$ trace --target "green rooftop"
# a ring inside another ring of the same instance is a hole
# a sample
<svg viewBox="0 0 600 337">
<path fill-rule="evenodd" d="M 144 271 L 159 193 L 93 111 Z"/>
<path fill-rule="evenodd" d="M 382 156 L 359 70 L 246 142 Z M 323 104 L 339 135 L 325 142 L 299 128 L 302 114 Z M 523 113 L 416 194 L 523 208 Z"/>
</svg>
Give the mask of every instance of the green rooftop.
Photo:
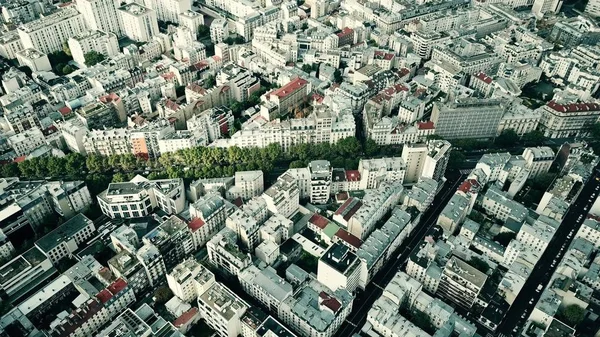
<svg viewBox="0 0 600 337">
<path fill-rule="evenodd" d="M 340 227 L 335 224 L 331 222 L 330 221 L 323 231 L 326 236 L 330 238 L 333 238 L 340 228 Z"/>
</svg>

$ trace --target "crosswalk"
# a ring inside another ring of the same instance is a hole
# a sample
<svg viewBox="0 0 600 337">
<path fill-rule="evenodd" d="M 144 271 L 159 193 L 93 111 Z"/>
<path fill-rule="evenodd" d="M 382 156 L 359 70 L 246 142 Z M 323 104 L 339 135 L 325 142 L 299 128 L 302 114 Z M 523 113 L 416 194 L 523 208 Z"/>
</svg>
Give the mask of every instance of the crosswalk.
<svg viewBox="0 0 600 337">
<path fill-rule="evenodd" d="M 472 171 L 472 169 L 462 169 L 458 171 L 463 175 L 469 175 Z"/>
</svg>

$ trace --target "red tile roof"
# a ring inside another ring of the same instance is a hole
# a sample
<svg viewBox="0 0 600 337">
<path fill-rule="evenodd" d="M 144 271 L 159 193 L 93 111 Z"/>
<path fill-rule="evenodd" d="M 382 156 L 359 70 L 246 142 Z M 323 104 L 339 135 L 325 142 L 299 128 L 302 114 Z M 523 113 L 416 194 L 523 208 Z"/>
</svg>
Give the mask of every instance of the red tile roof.
<svg viewBox="0 0 600 337">
<path fill-rule="evenodd" d="M 184 313 L 176 319 L 173 323 L 173 324 L 176 328 L 180 327 L 188 322 L 197 315 L 198 315 L 198 308 L 194 307 Z"/>
<path fill-rule="evenodd" d="M 474 179 L 466 179 L 458 188 L 458 190 L 463 192 L 464 193 L 475 190 L 479 188 L 479 183 Z"/>
<path fill-rule="evenodd" d="M 345 171 L 346 177 L 346 181 L 359 181 L 361 178 L 360 171 L 356 170 L 347 170 Z"/>
<path fill-rule="evenodd" d="M 330 221 L 326 218 L 316 213 L 314 214 L 313 214 L 309 220 L 309 222 L 322 229 L 324 229 L 327 225 L 329 222 Z"/>
<path fill-rule="evenodd" d="M 344 220 L 348 221 L 361 206 L 363 205 L 361 201 L 357 199 L 353 198 L 349 198 L 345 203 L 341 205 L 335 213 L 337 215 L 342 215 Z"/>
<path fill-rule="evenodd" d="M 273 91 L 270 95 L 274 95 L 279 97 L 280 98 L 284 98 L 290 94 L 299 90 L 305 86 L 309 82 L 299 77 L 294 79 L 282 87 Z"/>
<path fill-rule="evenodd" d="M 96 298 L 103 304 L 107 303 L 113 296 L 113 294 L 109 291 L 106 289 L 104 289 L 97 294 L 96 293 Z"/>
<path fill-rule="evenodd" d="M 20 156 L 14 159 L 14 161 L 15 163 L 19 163 L 24 161 L 26 160 L 26 156 L 24 155 L 22 156 Z"/>
<path fill-rule="evenodd" d="M 418 129 L 424 130 L 435 129 L 433 121 L 428 121 L 426 122 L 419 122 L 418 125 Z"/>
<path fill-rule="evenodd" d="M 339 237 L 342 240 L 346 242 L 352 246 L 358 249 L 362 244 L 362 240 L 359 238 L 350 233 L 343 229 L 339 229 L 336 233 L 335 236 Z"/>
<path fill-rule="evenodd" d="M 338 201 L 347 200 L 348 197 L 348 193 L 346 192 L 340 192 L 336 194 L 336 200 Z"/>
<path fill-rule="evenodd" d="M 193 218 L 188 224 L 188 228 L 189 228 L 194 232 L 202 227 L 205 223 L 202 219 L 198 218 Z"/>
<path fill-rule="evenodd" d="M 354 32 L 353 29 L 349 28 L 350 27 L 345 27 L 341 32 L 336 35 L 339 37 L 343 37 L 353 33 Z"/>
<path fill-rule="evenodd" d="M 192 83 L 187 86 L 187 88 L 188 88 L 194 92 L 204 95 L 206 93 L 206 89 L 205 89 L 201 86 L 196 83 Z"/>
<path fill-rule="evenodd" d="M 108 103 L 113 101 L 117 101 L 121 98 L 115 93 L 111 93 L 100 97 L 100 99 L 99 100 L 104 103 Z"/>
<path fill-rule="evenodd" d="M 243 206 L 244 205 L 243 201 L 241 197 L 239 197 L 234 200 L 233 199 L 233 204 L 237 206 L 238 208 Z"/>
<path fill-rule="evenodd" d="M 128 285 L 126 281 L 124 279 L 120 278 L 118 279 L 106 288 L 111 292 L 111 293 L 115 295 L 117 294 L 124 289 Z"/>
<path fill-rule="evenodd" d="M 321 304 L 330 309 L 333 313 L 337 313 L 340 309 L 341 308 L 341 304 L 337 299 L 322 291 L 321 291 L 319 295 L 320 299 L 320 304 Z"/>
<path fill-rule="evenodd" d="M 169 109 L 174 111 L 178 110 L 180 106 L 175 102 L 170 100 L 167 100 L 165 103 L 165 107 Z"/>
<path fill-rule="evenodd" d="M 65 106 L 66 107 L 63 107 L 57 110 L 64 116 L 70 114 L 72 111 L 69 107 Z"/>
<path fill-rule="evenodd" d="M 493 79 L 485 74 L 486 73 L 481 72 L 475 75 L 476 77 L 477 78 L 483 81 L 488 84 L 492 83 Z"/>
<path fill-rule="evenodd" d="M 569 112 L 592 111 L 600 111 L 600 104 L 596 103 L 581 103 L 561 104 L 557 103 L 553 100 L 549 102 L 548 101 L 547 106 L 558 112 Z"/>
</svg>

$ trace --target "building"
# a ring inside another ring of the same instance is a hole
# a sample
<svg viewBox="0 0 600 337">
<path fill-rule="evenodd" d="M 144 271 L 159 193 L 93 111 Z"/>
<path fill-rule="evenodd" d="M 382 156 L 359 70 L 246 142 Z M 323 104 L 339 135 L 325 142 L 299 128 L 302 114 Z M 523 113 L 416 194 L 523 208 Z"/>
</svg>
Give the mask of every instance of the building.
<svg viewBox="0 0 600 337">
<path fill-rule="evenodd" d="M 541 19 L 546 13 L 550 13 L 550 14 L 559 12 L 562 6 L 563 2 L 562 0 L 535 0 L 533 3 L 532 12 L 537 19 Z"/>
<path fill-rule="evenodd" d="M 158 285 L 164 281 L 164 276 L 166 275 L 167 271 L 163 257 L 157 247 L 151 243 L 146 242 L 145 244 L 138 249 L 136 253 L 136 257 L 143 267 L 148 281 L 148 286 L 154 287 Z"/>
<path fill-rule="evenodd" d="M 278 213 L 287 218 L 291 218 L 297 211 L 299 207 L 299 191 L 296 179 L 291 174 L 285 173 L 278 177 L 277 181 L 268 189 L 263 193 L 262 197 L 266 202 L 268 210 L 274 213 Z"/>
<path fill-rule="evenodd" d="M 138 296 L 142 295 L 147 289 L 149 285 L 148 274 L 147 276 L 146 270 L 138 258 L 126 250 L 121 250 L 107 262 L 111 272 L 117 277 L 124 278 L 133 289 L 134 293 Z"/>
<path fill-rule="evenodd" d="M 200 197 L 197 201 L 190 205 L 189 210 L 192 220 L 187 224 L 192 234 L 192 238 L 196 249 L 200 249 L 202 247 L 216 234 L 225 227 L 227 212 L 225 205 L 225 200 L 217 194 L 213 193 Z"/>
<path fill-rule="evenodd" d="M 243 253 L 237 243 L 237 233 L 228 228 L 224 228 L 220 232 L 213 236 L 207 244 L 208 256 L 211 263 L 216 266 L 226 271 L 230 274 L 236 276 L 245 268 L 252 263 L 250 255 Z"/>
<path fill-rule="evenodd" d="M 275 103 L 278 109 L 278 114 L 281 116 L 285 116 L 291 113 L 303 103 L 311 90 L 311 86 L 309 82 L 299 77 L 297 77 L 282 87 L 271 92 L 267 96 L 270 102 Z"/>
<path fill-rule="evenodd" d="M 420 212 L 425 212 L 429 207 L 433 201 L 437 193 L 438 187 L 438 182 L 432 179 L 423 177 L 414 185 L 413 185 L 411 189 L 407 191 L 404 197 L 403 204 L 407 207 L 415 206 Z"/>
<path fill-rule="evenodd" d="M 78 12 L 73 6 L 65 7 L 53 13 L 22 25 L 17 28 L 20 38 L 25 49 L 31 48 L 46 54 L 62 50 L 63 48 L 63 43 L 67 41 L 70 37 L 83 33 L 87 29 L 83 15 Z"/>
<path fill-rule="evenodd" d="M 576 102 L 568 103 L 560 103 L 553 100 L 540 108 L 542 115 L 540 122 L 540 129 L 546 137 L 555 138 L 578 137 L 587 135 L 591 126 L 596 123 L 600 114 L 600 104 L 596 103 L 580 103 Z"/>
<path fill-rule="evenodd" d="M 522 155 L 526 163 L 526 168 L 530 171 L 529 176 L 530 178 L 534 178 L 540 174 L 547 173 L 552 165 L 552 164 L 556 155 L 550 147 L 544 146 L 543 147 L 529 148 L 525 148 Z"/>
<path fill-rule="evenodd" d="M 437 223 L 444 231 L 450 235 L 455 232 L 460 224 L 464 220 L 468 213 L 470 208 L 470 199 L 456 192 L 446 205 L 442 211 L 438 218 Z"/>
<path fill-rule="evenodd" d="M 398 182 L 403 184 L 406 172 L 406 166 L 404 160 L 399 157 L 384 157 L 386 158 L 370 159 L 360 159 L 358 169 L 360 176 L 360 182 L 359 189 L 364 190 L 377 188 L 383 182 Z"/>
<path fill-rule="evenodd" d="M 127 129 L 116 128 L 118 129 L 96 130 L 86 132 L 83 141 L 84 150 L 86 154 L 95 154 L 103 156 L 120 155 L 129 154 L 132 152 L 130 137 Z"/>
<path fill-rule="evenodd" d="M 20 255 L 8 260 L 8 262 L 0 267 L 0 291 L 3 295 L 1 296 L 3 301 L 14 303 L 19 303 L 27 296 L 47 282 L 50 279 L 56 276 L 57 271 L 53 266 L 52 262 L 38 247 L 33 247 Z"/>
<path fill-rule="evenodd" d="M 50 260 L 54 264 L 58 262 L 63 258 L 71 255 L 94 234 L 96 229 L 93 221 L 82 214 L 78 214 L 35 242 L 35 246 L 39 248 Z"/>
<path fill-rule="evenodd" d="M 238 337 L 241 333 L 241 327 L 240 322 L 243 314 L 251 307 L 232 291 L 220 283 L 215 282 L 203 293 L 198 295 L 198 307 L 202 318 L 206 321 L 207 325 L 211 328 L 221 337 Z"/>
<path fill-rule="evenodd" d="M 278 315 L 282 320 L 282 322 L 301 335 L 305 337 L 331 337 L 333 336 L 352 310 L 353 298 L 351 294 L 345 289 L 339 289 L 333 292 L 317 281 L 313 281 L 294 292 L 293 296 L 288 296 L 283 302 L 278 311 Z"/>
<path fill-rule="evenodd" d="M 451 145 L 448 141 L 440 140 L 430 140 L 425 143 L 417 144 L 405 144 L 402 153 L 402 158 L 406 166 L 405 183 L 416 183 L 421 177 L 433 179 L 440 182 L 444 176 L 450 154 Z"/>
<path fill-rule="evenodd" d="M 30 154 L 33 150 L 47 143 L 44 135 L 40 129 L 35 127 L 13 135 L 8 138 L 8 143 L 10 147 L 15 151 L 16 156 L 25 156 Z"/>
<path fill-rule="evenodd" d="M 235 176 L 234 175 L 235 180 L 234 187 L 231 188 L 226 192 L 231 195 L 231 199 L 235 199 L 239 197 L 244 200 L 248 200 L 254 197 L 259 196 L 264 192 L 264 181 L 263 172 L 258 170 L 259 171 L 236 171 Z"/>
<path fill-rule="evenodd" d="M 186 12 L 192 10 L 191 5 L 192 1 L 188 0 L 153 0 L 149 1 L 144 2 L 148 7 L 156 12 L 156 16 L 158 20 L 166 22 L 179 23 L 180 19 L 179 15 Z"/>
<path fill-rule="evenodd" d="M 257 300 L 272 312 L 278 312 L 278 308 L 285 299 L 293 294 L 293 289 L 291 284 L 276 274 L 278 273 L 271 267 L 267 267 L 264 269 L 260 269 L 253 264 L 242 271 L 238 276 L 241 285 L 245 292 Z"/>
<path fill-rule="evenodd" d="M 185 221 L 176 215 L 172 215 L 157 227 L 149 232 L 142 238 L 142 242 L 146 244 L 151 244 L 155 246 L 164 260 L 164 263 L 167 270 L 170 270 L 195 251 L 192 238 Z"/>
<path fill-rule="evenodd" d="M 156 12 L 151 9 L 135 3 L 130 3 L 118 8 L 118 12 L 123 26 L 123 34 L 134 41 L 141 42 L 149 42 L 155 35 L 159 34 L 159 31 Z"/>
<path fill-rule="evenodd" d="M 185 206 L 185 193 L 182 179 L 147 180 L 146 178 L 138 175 L 129 182 L 109 184 L 108 189 L 98 194 L 97 198 L 101 209 L 103 213 L 111 218 L 134 218 L 146 216 L 152 213 L 157 207 L 168 214 L 178 214 L 184 210 Z"/>
<path fill-rule="evenodd" d="M 501 191 L 496 185 L 492 185 L 485 194 L 482 201 L 482 207 L 488 215 L 490 215 L 501 221 L 505 222 L 510 219 L 511 219 L 517 222 L 523 222 L 528 214 L 527 208 L 521 204 L 509 198 L 506 192 Z"/>
<path fill-rule="evenodd" d="M 596 17 L 600 17 L 600 1 L 596 0 L 590 0 L 586 6 L 585 11 L 585 13 L 587 13 L 592 16 Z"/>
<path fill-rule="evenodd" d="M 478 270 L 456 256 L 452 256 L 447 262 L 442 275 L 438 289 L 436 294 L 439 294 L 452 302 L 464 308 L 471 308 L 476 300 L 487 279 L 487 275 Z"/>
<path fill-rule="evenodd" d="M 30 68 L 32 72 L 52 71 L 51 65 L 47 55 L 33 49 L 24 49 L 17 52 L 16 56 L 18 63 L 22 66 L 26 66 Z"/>
<path fill-rule="evenodd" d="M 500 100 L 494 99 L 487 99 L 465 98 L 454 102 L 444 103 L 438 102 L 434 103 L 431 119 L 436 128 L 435 134 L 447 139 L 466 138 L 471 138 L 482 139 L 495 137 L 501 120 L 504 114 L 505 109 Z"/>
<path fill-rule="evenodd" d="M 87 128 L 82 122 L 77 119 L 71 119 L 60 124 L 61 133 L 65 143 L 69 150 L 76 153 L 85 154 L 86 152 L 84 144 L 84 139 L 88 132 Z"/>
<path fill-rule="evenodd" d="M 117 11 L 117 2 L 113 0 L 83 0 L 81 1 L 77 1 L 76 5 L 77 9 L 82 15 L 88 28 L 93 31 L 101 31 L 107 33 L 112 33 L 117 36 L 121 36 L 122 32 L 119 14 Z"/>
<path fill-rule="evenodd" d="M 208 270 L 193 258 L 184 261 L 173 268 L 171 272 L 167 274 L 167 282 L 174 295 L 183 301 L 188 303 L 196 299 L 197 296 L 195 279 L 198 275 L 207 271 Z"/>
<path fill-rule="evenodd" d="M 227 217 L 225 222 L 227 227 L 236 233 L 239 241 L 246 250 L 253 251 L 257 247 L 260 242 L 259 231 L 259 224 L 255 218 L 241 210 L 237 209 Z"/>
<path fill-rule="evenodd" d="M 117 36 L 115 33 L 96 30 L 91 31 L 87 31 L 69 38 L 68 43 L 69 49 L 74 61 L 81 67 L 85 68 L 85 55 L 90 52 L 94 51 L 104 55 L 108 60 L 116 56 L 120 53 Z M 104 0 L 96 0 L 94 3 L 102 2 Z M 113 3 L 113 0 L 108 0 L 107 2 Z M 84 3 L 88 1 L 83 1 Z"/>
<path fill-rule="evenodd" d="M 174 337 L 184 337 L 184 334 L 177 330 L 177 328 L 154 311 L 148 304 L 144 303 L 134 311 L 130 308 L 125 309 L 122 313 L 100 332 L 97 336 L 117 336 L 121 335 L 132 336 L 152 336 L 160 335 Z M 179 319 L 174 322 L 178 323 Z"/>
<path fill-rule="evenodd" d="M 310 173 L 310 202 L 314 204 L 325 204 L 329 201 L 329 197 L 331 192 L 331 182 L 332 178 L 331 169 L 329 161 L 323 160 L 318 160 L 316 161 L 311 161 L 308 166 Z"/>
<path fill-rule="evenodd" d="M 361 270 L 360 265 L 361 263 L 356 254 L 350 251 L 348 247 L 339 243 L 335 243 L 326 251 L 324 255 L 320 257 L 318 263 L 317 280 L 331 290 L 344 289 L 352 293 L 359 285 L 359 281 Z"/>
</svg>

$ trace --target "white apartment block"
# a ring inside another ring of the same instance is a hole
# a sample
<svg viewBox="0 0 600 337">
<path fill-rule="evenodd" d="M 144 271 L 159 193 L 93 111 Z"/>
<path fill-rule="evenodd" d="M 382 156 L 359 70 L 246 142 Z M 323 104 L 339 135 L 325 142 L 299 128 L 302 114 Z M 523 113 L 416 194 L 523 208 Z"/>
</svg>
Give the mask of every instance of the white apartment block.
<svg viewBox="0 0 600 337">
<path fill-rule="evenodd" d="M 364 190 L 377 188 L 383 182 L 399 182 L 401 185 L 404 181 L 406 172 L 406 166 L 404 160 L 399 157 L 389 157 L 391 158 L 368 159 L 360 159 L 358 169 L 360 173 L 360 182 L 359 189 Z"/>
<path fill-rule="evenodd" d="M 541 119 L 541 112 L 538 110 L 532 110 L 520 104 L 516 105 L 512 104 L 506 111 L 499 122 L 497 133 L 498 135 L 502 133 L 502 131 L 510 129 L 514 131 L 521 136 L 526 133 L 536 130 Z"/>
<path fill-rule="evenodd" d="M 189 303 L 197 298 L 196 285 L 195 278 L 200 274 L 205 272 L 206 268 L 200 264 L 193 258 L 184 261 L 176 266 L 174 268 L 171 272 L 167 274 L 167 282 L 170 289 L 172 290 L 173 294 L 183 301 Z"/>
<path fill-rule="evenodd" d="M 7 141 L 9 145 L 15 152 L 16 156 L 22 156 L 30 154 L 34 150 L 40 146 L 46 144 L 45 138 L 42 132 L 39 128 L 35 127 L 9 137 Z"/>
<path fill-rule="evenodd" d="M 156 12 L 156 16 L 158 20 L 166 22 L 179 23 L 179 14 L 184 13 L 191 10 L 192 0 L 145 0 L 144 5 L 149 8 Z"/>
<path fill-rule="evenodd" d="M 84 138 L 84 146 L 86 154 L 95 154 L 105 156 L 131 154 L 132 152 L 130 137 L 128 130 L 120 128 L 115 129 L 101 130 L 94 130 L 87 133 Z"/>
<path fill-rule="evenodd" d="M 136 253 L 136 256 L 144 268 L 148 282 L 149 286 L 155 286 L 163 282 L 164 282 L 164 277 L 167 272 L 163 257 L 160 252 L 156 246 L 146 241 L 143 246 L 138 249 Z"/>
<path fill-rule="evenodd" d="M 497 220 L 506 221 L 510 218 L 520 222 L 526 219 L 528 212 L 527 208 L 521 204 L 507 197 L 507 193 L 500 190 L 494 185 L 489 188 L 484 197 L 482 203 L 482 207 L 486 212 L 488 214 L 494 216 Z"/>
<path fill-rule="evenodd" d="M 197 201 L 190 205 L 189 210 L 192 219 L 188 225 L 192 233 L 192 239 L 197 250 L 198 249 L 203 246 L 218 232 L 225 227 L 225 223 L 227 216 L 227 212 L 224 199 L 217 194 L 209 194 L 199 198 Z"/>
<path fill-rule="evenodd" d="M 85 55 L 91 51 L 95 51 L 103 55 L 108 59 L 112 58 L 120 53 L 117 36 L 115 33 L 108 33 L 97 30 L 87 31 L 69 38 L 68 43 L 69 48 L 74 61 L 81 67 L 85 68 Z"/>
<path fill-rule="evenodd" d="M 150 215 L 157 207 L 168 214 L 177 214 L 183 211 L 185 206 L 185 194 L 183 180 L 181 179 L 148 180 L 140 176 L 136 176 L 130 182 L 116 183 L 110 183 L 108 189 L 98 194 L 97 198 L 102 211 L 106 215 L 111 218 L 136 218 Z"/>
<path fill-rule="evenodd" d="M 123 25 L 123 34 L 135 41 L 140 42 L 149 42 L 155 35 L 159 34 L 158 22 L 157 21 L 156 12 L 153 10 L 133 2 L 117 8 Z"/>
<path fill-rule="evenodd" d="M 62 50 L 63 44 L 72 36 L 80 34 L 86 30 L 86 26 L 83 16 L 73 7 L 67 7 L 54 13 L 18 27 L 18 32 L 24 48 L 31 48 L 47 54 L 57 51 Z"/>
<path fill-rule="evenodd" d="M 278 213 L 287 218 L 289 218 L 295 214 L 299 207 L 299 191 L 296 179 L 289 174 L 285 173 L 283 175 L 279 176 L 277 182 L 274 184 L 262 194 L 262 198 L 266 201 L 268 210 L 274 213 Z"/>
<path fill-rule="evenodd" d="M 406 173 L 404 183 L 416 183 L 421 177 L 430 178 L 439 181 L 444 177 L 445 172 L 449 158 L 451 147 L 449 142 L 442 140 L 430 140 L 426 143 L 414 144 L 405 144 L 402 153 L 402 158 L 406 166 Z"/>
<path fill-rule="evenodd" d="M 264 192 L 264 179 L 262 171 L 256 170 L 258 171 L 242 171 L 236 172 L 234 177 L 235 181 L 234 186 L 228 190 L 228 194 L 231 194 L 232 199 L 239 197 L 244 200 L 248 200 L 254 197 L 259 196 Z"/>
<path fill-rule="evenodd" d="M 9 31 L 4 33 L 0 38 L 0 56 L 1 56 L 7 59 L 12 59 L 16 58 L 16 53 L 24 49 L 23 44 L 17 31 Z"/>
<path fill-rule="evenodd" d="M 546 13 L 558 13 L 562 6 L 564 0 L 535 0 L 533 3 L 532 12 L 537 19 L 541 19 Z"/>
<path fill-rule="evenodd" d="M 293 295 L 293 289 L 291 284 L 284 279 L 277 275 L 276 270 L 271 267 L 267 267 L 264 269 L 260 269 L 253 265 L 252 265 L 242 271 L 238 276 L 239 281 L 245 292 L 257 300 L 271 311 L 273 312 L 277 312 L 280 305 L 287 297 Z"/>
<path fill-rule="evenodd" d="M 294 224 L 292 221 L 280 214 L 274 214 L 262 225 L 259 231 L 260 240 L 265 241 L 271 241 L 279 245 L 281 244 L 292 236 L 294 232 Z"/>
<path fill-rule="evenodd" d="M 348 226 L 348 232 L 362 240 L 366 239 L 371 232 L 375 229 L 375 224 L 391 209 L 398 204 L 403 188 L 400 182 L 397 181 L 393 182 L 385 182 L 379 185 L 378 189 L 369 190 L 362 199 L 362 204 L 359 208 L 355 210 L 351 217 L 347 220 Z"/>
<path fill-rule="evenodd" d="M 77 10 L 82 14 L 86 24 L 90 30 L 116 34 L 117 36 L 121 36 L 122 32 L 120 18 L 117 11 L 118 4 L 117 0 L 78 0 L 76 3 Z"/>
<path fill-rule="evenodd" d="M 244 254 L 240 249 L 237 243 L 238 234 L 237 233 L 228 228 L 223 228 L 219 233 L 215 234 L 207 244 L 208 256 L 211 263 L 217 267 L 223 269 L 232 275 L 237 276 L 241 271 L 252 263 L 250 255 Z"/>
<path fill-rule="evenodd" d="M 237 233 L 238 238 L 241 244 L 248 250 L 253 251 L 257 247 L 260 242 L 259 231 L 259 225 L 255 219 L 238 208 L 226 218 L 226 227 Z"/>
<path fill-rule="evenodd" d="M 35 245 L 55 264 L 63 258 L 71 255 L 78 249 L 80 245 L 92 237 L 96 229 L 92 221 L 80 213 L 35 242 Z"/>
<path fill-rule="evenodd" d="M 339 289 L 333 292 L 329 289 L 314 279 L 313 281 L 301 289 L 296 291 L 293 295 L 286 298 L 278 309 L 278 315 L 285 324 L 301 335 L 307 337 L 332 337 L 340 327 L 351 311 L 353 306 L 353 297 L 349 292 L 343 289 Z"/>
<path fill-rule="evenodd" d="M 326 204 L 329 200 L 331 189 L 331 182 L 332 178 L 331 167 L 329 161 L 323 160 L 317 160 L 315 161 L 311 161 L 308 166 L 311 175 L 310 184 L 310 202 L 314 204 Z"/>
<path fill-rule="evenodd" d="M 542 173 L 547 173 L 550 169 L 554 160 L 556 155 L 550 147 L 544 146 L 543 147 L 529 148 L 525 148 L 522 155 L 526 163 L 526 167 L 530 172 L 529 177 L 533 178 Z"/>
<path fill-rule="evenodd" d="M 576 102 L 568 103 L 559 103 L 553 100 L 538 109 L 543 113 L 540 123 L 540 128 L 544 135 L 551 138 L 560 138 L 578 136 L 583 136 L 587 134 L 590 126 L 597 122 L 600 112 L 600 104 L 596 103 L 580 103 Z"/>
<path fill-rule="evenodd" d="M 600 248 L 600 222 L 592 218 L 587 218 L 583 223 L 579 230 L 575 236 L 580 237 L 592 243 L 596 248 Z"/>
<path fill-rule="evenodd" d="M 60 129 L 65 143 L 70 150 L 77 153 L 84 154 L 86 153 L 84 144 L 84 140 L 89 130 L 77 119 L 72 119 L 59 124 Z"/>
<path fill-rule="evenodd" d="M 524 224 L 517 235 L 516 239 L 524 245 L 534 251 L 544 252 L 549 243 L 553 236 L 556 228 L 538 220 L 532 225 Z"/>
<path fill-rule="evenodd" d="M 411 189 L 407 191 L 404 197 L 403 204 L 407 207 L 415 206 L 421 213 L 428 209 L 436 195 L 438 187 L 438 182 L 431 178 L 421 177 L 417 183 L 413 185 Z"/>
<path fill-rule="evenodd" d="M 592 16 L 596 17 L 600 17 L 600 1 L 596 0 L 590 0 L 586 6 L 585 11 L 587 13 Z"/>
<path fill-rule="evenodd" d="M 229 36 L 229 28 L 227 20 L 223 18 L 217 18 L 211 23 L 210 28 L 210 33 L 211 41 L 216 44 L 225 41 Z"/>
<path fill-rule="evenodd" d="M 206 321 L 207 325 L 213 329 L 219 337 L 238 337 L 241 333 L 241 327 L 240 322 L 243 314 L 251 307 L 232 291 L 220 283 L 216 282 L 211 285 L 206 291 L 198 296 L 198 306 L 201 317 Z"/>
<path fill-rule="evenodd" d="M 340 243 L 335 243 L 319 258 L 317 276 L 318 281 L 332 290 L 344 289 L 352 293 L 360 285 L 361 267 L 361 261 L 347 246 Z"/>
<path fill-rule="evenodd" d="M 36 50 L 32 49 L 25 49 L 16 53 L 16 57 L 19 65 L 29 67 L 33 72 L 52 71 L 51 65 L 47 55 Z"/>
</svg>

